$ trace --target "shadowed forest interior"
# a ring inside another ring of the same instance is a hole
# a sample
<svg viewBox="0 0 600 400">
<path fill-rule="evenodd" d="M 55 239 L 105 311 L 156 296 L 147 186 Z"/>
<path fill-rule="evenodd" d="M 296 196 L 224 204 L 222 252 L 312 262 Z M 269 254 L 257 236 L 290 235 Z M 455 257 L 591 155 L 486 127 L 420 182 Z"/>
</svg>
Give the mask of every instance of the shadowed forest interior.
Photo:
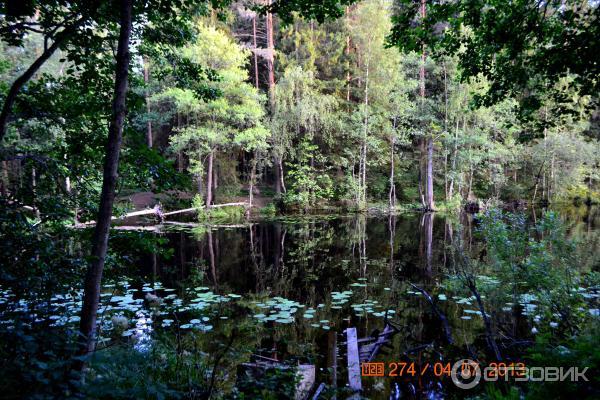
<svg viewBox="0 0 600 400">
<path fill-rule="evenodd" d="M 448 399 L 599 398 L 598 367 L 600 264 L 600 42 L 598 1 L 276 0 L 133 0 L 51 1 L 5 1 L 0 4 L 0 350 L 0 398 L 369 399 Z M 531 379 L 528 373 L 548 367 L 587 371 L 584 379 L 576 373 L 560 378 Z M 486 371 L 471 388 L 472 376 L 458 376 L 450 368 L 465 358 Z M 369 362 L 383 363 L 384 374 L 367 374 Z"/>
</svg>

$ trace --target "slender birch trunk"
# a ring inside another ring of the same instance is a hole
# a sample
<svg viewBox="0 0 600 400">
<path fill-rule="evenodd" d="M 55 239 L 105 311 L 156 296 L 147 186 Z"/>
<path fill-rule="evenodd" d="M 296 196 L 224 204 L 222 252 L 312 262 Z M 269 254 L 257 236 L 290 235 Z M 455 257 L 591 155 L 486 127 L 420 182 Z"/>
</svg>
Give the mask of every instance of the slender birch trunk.
<svg viewBox="0 0 600 400">
<path fill-rule="evenodd" d="M 260 151 L 256 149 L 253 153 L 252 164 L 250 175 L 249 190 L 249 207 L 252 207 L 253 203 L 253 197 L 254 187 L 256 179 L 256 172 L 257 168 L 258 160 L 260 156 Z"/>
<path fill-rule="evenodd" d="M 35 167 L 32 167 L 31 172 L 31 176 L 32 198 L 32 204 L 36 218 L 39 219 L 41 218 L 37 199 L 37 175 Z"/>
<path fill-rule="evenodd" d="M 153 147 L 153 142 L 152 123 L 150 119 L 150 99 L 148 87 L 149 81 L 149 63 L 147 57 L 143 57 L 143 63 L 144 81 L 146 86 L 145 93 L 146 109 L 148 116 L 146 131 L 146 143 L 149 149 Z"/>
<path fill-rule="evenodd" d="M 97 312 L 99 301 L 103 269 L 108 246 L 109 233 L 118 175 L 119 156 L 126 110 L 126 98 L 128 87 L 128 69 L 130 61 L 130 53 L 129 46 L 132 27 L 132 0 L 120 0 L 120 28 L 115 72 L 115 83 L 113 99 L 113 107 L 104 162 L 102 189 L 97 220 L 92 239 L 92 260 L 87 272 L 85 280 L 83 302 L 80 323 L 80 331 L 82 339 L 80 352 L 86 354 L 95 350 L 96 336 Z M 83 363 L 78 367 L 83 368 Z"/>
<path fill-rule="evenodd" d="M 206 195 L 205 204 L 207 208 L 212 204 L 213 186 L 213 161 L 214 149 L 211 150 L 208 156 L 207 180 Z"/>
<path fill-rule="evenodd" d="M 428 211 L 434 211 L 435 209 L 434 199 L 433 184 L 433 152 L 434 148 L 433 141 L 433 137 L 429 136 L 427 140 L 427 162 L 426 185 L 426 195 L 427 207 L 426 207 Z"/>
<path fill-rule="evenodd" d="M 433 187 L 433 136 L 428 135 L 425 146 L 426 150 L 426 169 L 425 200 L 424 207 L 426 211 L 434 211 L 435 209 Z M 425 47 L 423 44 L 422 49 L 420 75 L 420 93 L 422 101 L 422 105 L 424 106 L 425 94 L 425 66 L 426 58 Z M 426 16 L 426 5 L 425 0 L 421 0 L 421 16 L 424 20 Z"/>
<path fill-rule="evenodd" d="M 366 69 L 365 74 L 364 105 L 364 124 L 361 155 L 361 168 L 359 180 L 360 180 L 361 202 L 360 207 L 366 206 L 366 194 L 367 186 L 366 181 L 367 159 L 367 144 L 369 125 L 369 109 L 368 111 L 369 103 L 369 58 L 367 58 L 365 65 Z"/>
<path fill-rule="evenodd" d="M 393 131 L 391 139 L 390 158 L 390 179 L 389 202 L 389 207 L 391 212 L 395 208 L 396 200 L 396 189 L 394 180 L 395 168 L 395 153 L 396 131 L 396 117 L 394 117 L 393 122 Z"/>
<path fill-rule="evenodd" d="M 253 51 L 254 56 L 253 59 L 254 63 L 255 85 L 258 90 L 259 88 L 258 62 L 257 47 L 257 37 L 256 18 L 256 14 L 255 14 L 252 21 L 253 29 L 253 41 L 254 53 Z"/>
</svg>

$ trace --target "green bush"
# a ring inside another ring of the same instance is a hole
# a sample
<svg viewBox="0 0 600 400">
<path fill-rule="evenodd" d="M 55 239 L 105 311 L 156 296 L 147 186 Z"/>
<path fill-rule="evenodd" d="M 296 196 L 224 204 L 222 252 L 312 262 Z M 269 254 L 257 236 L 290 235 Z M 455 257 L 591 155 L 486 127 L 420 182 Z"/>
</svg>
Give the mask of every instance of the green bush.
<svg viewBox="0 0 600 400">
<path fill-rule="evenodd" d="M 569 368 L 578 367 L 580 372 L 587 368 L 585 375 L 589 382 L 582 381 L 574 382 L 567 380 L 560 382 L 544 382 L 528 383 L 527 398 L 544 400 L 552 398 L 571 399 L 585 399 L 600 398 L 600 377 L 597 373 L 600 367 L 600 349 L 598 345 L 600 338 L 600 326 L 597 321 L 588 321 L 582 328 L 578 335 L 563 340 L 559 340 L 551 334 L 538 335 L 535 345 L 530 349 L 527 358 L 527 365 L 544 367 L 548 366 Z"/>
<path fill-rule="evenodd" d="M 286 369 L 278 368 L 268 368 L 257 376 L 255 376 L 250 371 L 246 371 L 241 376 L 236 386 L 236 390 L 232 398 L 245 399 L 258 399 L 267 400 L 290 399 L 295 398 L 295 388 L 298 377 L 294 367 L 290 366 Z"/>
<path fill-rule="evenodd" d="M 245 208 L 242 206 L 232 206 L 204 209 L 204 201 L 200 195 L 195 195 L 191 206 L 197 209 L 198 221 L 201 222 L 239 222 L 244 220 L 245 216 Z"/>
<path fill-rule="evenodd" d="M 207 379 L 210 375 L 207 366 L 207 355 L 199 352 L 182 352 L 177 350 L 176 343 L 170 343 L 165 341 L 155 340 L 147 351 L 136 350 L 128 344 L 112 346 L 97 351 L 91 359 L 83 391 L 86 398 L 95 399 L 157 399 L 202 398 L 207 396 Z"/>
<path fill-rule="evenodd" d="M 462 206 L 462 197 L 456 193 L 453 197 L 447 200 L 437 203 L 436 206 L 437 211 L 451 213 L 456 212 L 461 210 Z"/>
<path fill-rule="evenodd" d="M 272 217 L 276 215 L 277 213 L 277 209 L 274 203 L 270 203 L 264 207 L 260 209 L 260 214 L 263 216 L 268 217 Z"/>
</svg>

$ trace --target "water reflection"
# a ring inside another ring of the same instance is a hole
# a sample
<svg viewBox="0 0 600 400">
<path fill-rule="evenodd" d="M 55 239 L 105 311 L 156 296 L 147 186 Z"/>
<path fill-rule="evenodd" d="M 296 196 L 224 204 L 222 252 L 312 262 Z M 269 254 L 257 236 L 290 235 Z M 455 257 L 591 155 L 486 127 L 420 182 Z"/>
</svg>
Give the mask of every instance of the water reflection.
<svg viewBox="0 0 600 400">
<path fill-rule="evenodd" d="M 199 227 L 157 233 L 168 241 L 166 254 L 148 253 L 139 262 L 140 270 L 119 283 L 106 285 L 102 301 L 105 313 L 131 313 L 131 328 L 123 332 L 125 337 L 136 337 L 135 346 L 142 351 L 147 350 L 156 331 L 175 336 L 196 331 L 201 351 L 209 354 L 232 337 L 233 328 L 252 326 L 248 334 L 232 344 L 239 357 L 226 360 L 230 380 L 234 380 L 236 365 L 251 352 L 279 360 L 300 360 L 318 366 L 318 378 L 340 388 L 345 385 L 343 359 L 333 351 L 343 339 L 342 332 L 346 327 L 356 327 L 361 338 L 382 330 L 386 321 L 391 321 L 401 329 L 388 350 L 378 357 L 378 361 L 452 362 L 467 356 L 476 360 L 489 346 L 489 324 L 502 328 L 502 336 L 526 340 L 531 337 L 531 319 L 535 320 L 535 300 L 520 293 L 508 293 L 493 276 L 472 276 L 478 288 L 485 287 L 488 295 L 483 313 L 476 295 L 453 277 L 462 272 L 452 248 L 457 244 L 475 260 L 484 259 L 483 246 L 476 232 L 477 221 L 470 213 L 452 217 L 428 213 L 368 218 L 364 216 L 292 219 L 253 223 L 236 227 Z M 452 395 L 457 390 L 454 385 L 427 372 L 424 377 L 368 378 L 364 383 L 367 397 L 374 398 L 435 398 Z M 559 210 L 570 235 L 579 242 L 579 268 L 588 269 L 598 265 L 600 242 L 600 213 L 594 208 Z M 76 315 L 80 299 L 55 296 L 52 304 L 61 302 Z M 518 344 L 500 342 L 503 357 L 518 354 Z M 70 317 L 62 313 L 52 323 L 68 323 Z M 531 219 L 538 218 L 540 210 L 531 210 Z M 2 298 L 11 298 L 11 292 L 1 290 Z"/>
<path fill-rule="evenodd" d="M 331 346 L 345 327 L 356 326 L 362 336 L 382 327 L 381 317 L 386 309 L 397 310 L 394 320 L 402 327 L 402 335 L 394 339 L 393 348 L 383 360 L 414 357 L 418 360 L 436 359 L 451 360 L 468 355 L 474 358 L 488 346 L 489 328 L 471 292 L 452 298 L 447 294 L 448 276 L 457 270 L 450 248 L 458 239 L 471 258 L 482 259 L 485 255 L 476 233 L 476 221 L 471 214 L 462 214 L 457 218 L 428 213 L 372 218 L 361 216 L 323 219 L 316 217 L 299 220 L 284 220 L 249 224 L 243 227 L 199 228 L 194 230 L 162 233 L 174 251 L 171 258 L 148 255 L 146 272 L 168 287 L 185 289 L 197 285 L 209 287 L 215 294 L 226 295 L 233 293 L 244 298 L 279 298 L 316 313 L 282 314 L 279 308 L 275 317 L 279 324 L 259 310 L 257 315 L 264 315 L 266 331 L 261 334 L 262 339 L 252 351 L 277 359 L 307 355 L 322 368 L 332 368 Z M 580 241 L 581 269 L 597 264 L 599 214 L 594 208 L 560 210 L 571 236 Z M 436 378 L 417 383 L 413 380 L 373 380 L 367 383 L 369 395 L 375 398 L 403 395 L 431 398 L 454 389 Z M 493 316 L 493 325 L 504 327 L 509 337 L 528 337 L 531 329 L 526 309 L 536 305 L 515 298 L 505 304 L 500 301 L 490 305 L 498 310 L 485 310 Z M 410 284 L 414 284 L 431 292 L 446 318 L 446 322 Z M 352 307 L 331 303 L 332 293 L 341 293 L 351 289 Z M 227 317 L 232 325 L 248 316 L 249 311 L 241 308 Z M 344 385 L 343 378 L 328 376 L 327 380 Z M 456 338 L 454 346 L 447 346 L 449 334 Z M 538 218 L 540 210 L 531 210 L 531 219 Z M 222 330 L 222 323 L 217 322 L 214 331 Z M 283 327 L 288 320 L 295 323 Z"/>
</svg>

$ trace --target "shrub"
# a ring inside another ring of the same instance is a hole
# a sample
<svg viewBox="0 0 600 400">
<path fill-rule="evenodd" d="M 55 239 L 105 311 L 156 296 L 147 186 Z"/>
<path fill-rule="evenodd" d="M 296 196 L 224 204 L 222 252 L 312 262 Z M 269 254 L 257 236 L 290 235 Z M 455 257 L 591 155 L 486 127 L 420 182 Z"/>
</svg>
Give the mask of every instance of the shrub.
<svg viewBox="0 0 600 400">
<path fill-rule="evenodd" d="M 274 203 L 270 203 L 264 207 L 260 209 L 260 214 L 263 216 L 268 217 L 272 217 L 276 215 L 277 213 L 277 209 Z"/>
<path fill-rule="evenodd" d="M 245 208 L 242 206 L 232 206 L 204 209 L 204 201 L 200 195 L 195 195 L 192 202 L 192 207 L 196 208 L 199 222 L 237 222 L 242 221 L 245 217 Z"/>
</svg>

